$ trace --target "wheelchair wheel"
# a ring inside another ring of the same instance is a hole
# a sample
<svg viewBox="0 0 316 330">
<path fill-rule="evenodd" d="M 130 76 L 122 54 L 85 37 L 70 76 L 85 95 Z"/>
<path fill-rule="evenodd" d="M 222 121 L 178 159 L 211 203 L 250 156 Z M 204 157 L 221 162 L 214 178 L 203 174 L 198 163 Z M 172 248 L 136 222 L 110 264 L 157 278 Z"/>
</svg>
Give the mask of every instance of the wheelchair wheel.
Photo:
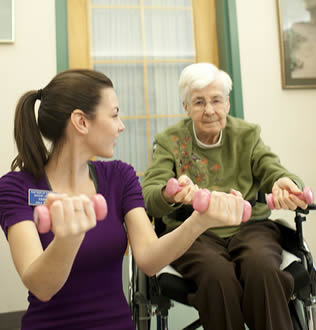
<svg viewBox="0 0 316 330">
<path fill-rule="evenodd" d="M 289 307 L 294 330 L 309 330 L 307 317 L 306 313 L 306 309 L 303 302 L 298 299 L 289 302 Z"/>
<path fill-rule="evenodd" d="M 133 260 L 132 267 L 133 268 L 132 275 L 132 286 L 130 294 L 131 298 L 130 305 L 133 320 L 135 324 L 136 330 L 150 330 L 151 312 L 151 307 L 150 302 L 148 298 L 148 279 L 144 273 L 139 269 L 137 267 Z"/>
</svg>

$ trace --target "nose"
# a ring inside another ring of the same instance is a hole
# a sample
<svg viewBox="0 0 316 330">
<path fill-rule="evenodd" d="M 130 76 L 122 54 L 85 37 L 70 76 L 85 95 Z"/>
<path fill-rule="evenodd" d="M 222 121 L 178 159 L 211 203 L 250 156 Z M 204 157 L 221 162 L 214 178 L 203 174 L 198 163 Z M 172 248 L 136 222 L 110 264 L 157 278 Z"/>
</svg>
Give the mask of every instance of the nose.
<svg viewBox="0 0 316 330">
<path fill-rule="evenodd" d="M 125 126 L 120 118 L 119 117 L 120 123 L 119 128 L 119 132 L 123 132 L 125 130 Z"/>
<path fill-rule="evenodd" d="M 205 106 L 204 113 L 205 114 L 210 115 L 214 113 L 214 109 L 213 105 L 209 102 L 207 102 Z"/>
</svg>

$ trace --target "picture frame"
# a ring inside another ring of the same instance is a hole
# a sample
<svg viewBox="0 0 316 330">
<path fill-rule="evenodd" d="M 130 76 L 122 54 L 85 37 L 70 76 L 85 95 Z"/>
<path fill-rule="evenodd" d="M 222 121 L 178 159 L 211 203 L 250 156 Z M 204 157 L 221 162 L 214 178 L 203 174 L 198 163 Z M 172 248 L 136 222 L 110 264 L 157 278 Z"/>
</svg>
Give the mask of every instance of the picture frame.
<svg viewBox="0 0 316 330">
<path fill-rule="evenodd" d="M 280 49 L 282 84 L 282 89 L 289 89 L 316 88 L 316 0 L 277 0 Z"/>
<path fill-rule="evenodd" d="M 0 3 L 0 44 L 3 43 L 14 43 L 15 39 L 15 0 L 1 0 Z"/>
</svg>

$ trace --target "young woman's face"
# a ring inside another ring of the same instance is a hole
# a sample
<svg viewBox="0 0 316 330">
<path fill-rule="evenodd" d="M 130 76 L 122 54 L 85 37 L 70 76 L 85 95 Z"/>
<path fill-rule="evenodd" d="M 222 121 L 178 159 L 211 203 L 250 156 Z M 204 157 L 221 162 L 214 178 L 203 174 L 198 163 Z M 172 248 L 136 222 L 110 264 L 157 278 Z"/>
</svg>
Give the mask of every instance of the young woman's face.
<svg viewBox="0 0 316 330">
<path fill-rule="evenodd" d="M 225 94 L 222 86 L 215 82 L 199 90 L 193 90 L 188 104 L 184 104 L 185 109 L 189 117 L 192 119 L 197 136 L 202 143 L 209 144 L 213 144 L 217 142 L 221 131 L 226 125 L 226 120 L 230 107 L 229 97 Z"/>
<path fill-rule="evenodd" d="M 101 95 L 100 102 L 96 108 L 96 115 L 95 119 L 91 120 L 90 124 L 88 140 L 90 145 L 93 150 L 94 155 L 106 158 L 111 158 L 114 153 L 114 148 L 116 144 L 116 141 L 119 135 L 125 128 L 125 127 L 119 116 L 119 109 L 117 97 L 115 92 L 113 88 L 105 88 L 101 90 Z"/>
</svg>

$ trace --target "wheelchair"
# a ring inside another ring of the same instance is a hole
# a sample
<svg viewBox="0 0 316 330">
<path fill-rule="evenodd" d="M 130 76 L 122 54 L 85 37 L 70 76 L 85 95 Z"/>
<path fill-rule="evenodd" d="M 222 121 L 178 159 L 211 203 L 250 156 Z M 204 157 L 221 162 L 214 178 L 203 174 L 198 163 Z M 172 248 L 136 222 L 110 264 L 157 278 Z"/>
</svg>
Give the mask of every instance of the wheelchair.
<svg viewBox="0 0 316 330">
<path fill-rule="evenodd" d="M 188 280 L 183 279 L 181 275 L 170 266 L 165 267 L 164 269 L 154 276 L 149 278 L 136 267 L 130 248 L 129 252 L 129 303 L 133 319 L 137 330 L 152 330 L 151 323 L 155 315 L 157 325 L 156 330 L 168 330 L 168 316 L 170 308 L 174 307 L 174 301 L 189 306 L 187 297 L 190 292 L 194 292 L 196 288 L 194 283 Z M 305 211 L 299 208 L 295 210 L 295 228 L 291 228 L 284 220 L 274 220 L 279 226 L 281 233 L 281 244 L 283 248 L 283 261 L 281 267 L 284 271 L 291 273 L 294 279 L 294 292 L 289 303 L 289 307 L 294 330 L 316 330 L 316 269 L 310 252 L 303 238 L 303 223 L 310 211 L 316 210 L 316 204 L 311 204 Z M 161 219 L 153 219 L 156 232 L 158 236 L 162 231 L 163 223 Z M 193 330 L 198 329 L 201 325 L 200 320 L 197 319 L 182 330 Z"/>
</svg>

